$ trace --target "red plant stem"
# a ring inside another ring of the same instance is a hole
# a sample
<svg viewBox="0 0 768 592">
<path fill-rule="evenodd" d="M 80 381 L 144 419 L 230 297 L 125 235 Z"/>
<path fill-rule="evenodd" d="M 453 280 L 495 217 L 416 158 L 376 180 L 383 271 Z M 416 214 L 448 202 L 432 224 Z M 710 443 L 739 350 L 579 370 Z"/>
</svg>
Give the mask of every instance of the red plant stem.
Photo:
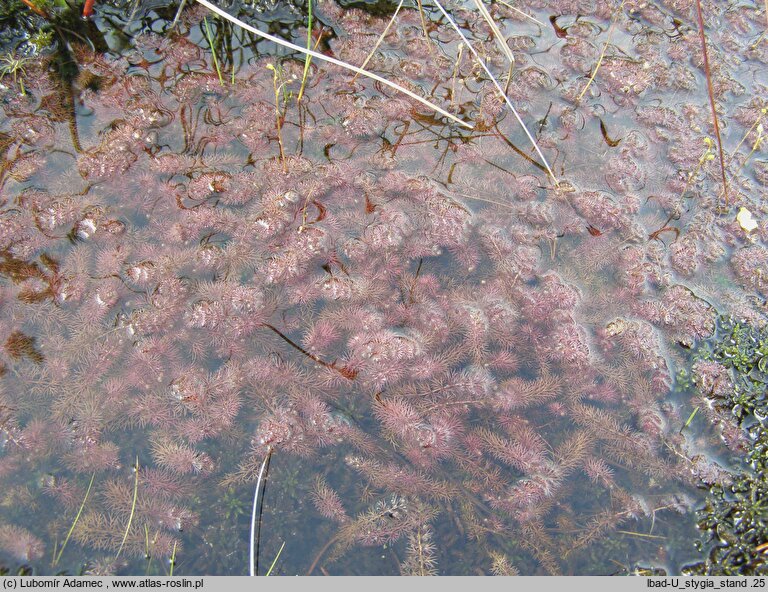
<svg viewBox="0 0 768 592">
<path fill-rule="evenodd" d="M 307 576 L 311 575 L 318 564 L 321 558 L 331 545 L 338 541 L 341 537 L 337 534 L 328 541 L 320 550 L 315 557 L 313 561 L 306 574 Z"/>
<path fill-rule="evenodd" d="M 665 226 L 649 234 L 649 239 L 660 240 L 660 235 L 665 232 L 673 232 L 676 236 L 676 241 L 680 234 L 680 230 L 678 228 L 671 226 Z"/>
<path fill-rule="evenodd" d="M 49 15 L 43 10 L 32 3 L 31 0 L 22 0 L 22 2 L 30 8 L 33 12 L 42 17 L 46 19 L 50 19 Z"/>
<path fill-rule="evenodd" d="M 82 14 L 83 18 L 90 18 L 93 14 L 93 7 L 95 3 L 95 0 L 86 0 L 84 6 Z"/>
<path fill-rule="evenodd" d="M 703 53 L 705 72 L 708 89 L 709 100 L 713 118 L 715 133 L 718 145 L 719 157 L 721 168 L 721 172 L 726 208 L 729 204 L 729 199 L 721 137 L 715 103 L 713 86 L 711 79 L 711 73 L 704 30 L 704 25 L 701 4 L 701 0 L 696 0 L 697 15 L 701 42 Z"/>
<path fill-rule="evenodd" d="M 307 351 L 269 323 L 263 323 L 260 325 L 272 331 L 294 348 L 317 363 L 325 367 L 335 371 L 342 375 L 345 378 L 353 381 L 356 376 L 358 371 L 343 367 L 336 366 L 335 362 L 330 363 L 326 362 L 318 357 Z"/>
</svg>

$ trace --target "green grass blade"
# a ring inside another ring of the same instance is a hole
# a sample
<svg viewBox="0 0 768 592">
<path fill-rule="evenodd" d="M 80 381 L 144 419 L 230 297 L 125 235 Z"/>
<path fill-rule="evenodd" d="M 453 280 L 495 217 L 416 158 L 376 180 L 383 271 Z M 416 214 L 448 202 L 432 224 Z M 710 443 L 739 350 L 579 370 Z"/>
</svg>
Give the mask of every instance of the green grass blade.
<svg viewBox="0 0 768 592">
<path fill-rule="evenodd" d="M 137 498 L 139 475 L 139 465 L 138 456 L 136 457 L 135 472 L 135 480 L 133 497 L 130 515 L 119 549 L 115 558 L 117 559 L 120 555 L 128 536 L 135 513 Z"/>
<path fill-rule="evenodd" d="M 282 552 L 285 545 L 285 541 L 284 541 L 281 546 L 278 552 L 268 570 L 264 577 L 269 577 L 278 560 Z"/>
<path fill-rule="evenodd" d="M 309 54 L 305 54 L 305 61 L 300 90 L 297 98 L 297 102 L 301 101 L 305 87 L 312 56 Z M 312 21 L 313 17 L 312 10 L 312 0 L 308 0 L 308 19 L 307 42 L 306 50 L 311 50 L 311 43 Z"/>
<path fill-rule="evenodd" d="M 224 86 L 223 78 L 221 72 L 216 53 L 216 51 L 212 36 L 208 22 L 206 17 L 204 17 L 204 23 L 206 35 L 212 54 L 214 64 L 221 86 Z"/>
<path fill-rule="evenodd" d="M 75 528 L 78 522 L 89 496 L 95 477 L 95 471 L 91 477 L 90 481 L 83 500 L 74 520 L 57 555 L 54 560 L 54 566 L 58 563 Z"/>
<path fill-rule="evenodd" d="M 175 16 L 171 26 L 172 29 L 175 28 L 178 22 L 186 2 L 186 0 L 181 0 Z"/>
<path fill-rule="evenodd" d="M 577 102 L 581 100 L 593 82 L 605 56 L 607 49 L 610 44 L 614 31 L 624 5 L 625 1 L 623 0 L 618 9 L 614 12 L 610 26 L 608 31 L 607 38 L 603 46 L 602 50 L 595 66 L 586 84 L 577 98 Z"/>
<path fill-rule="evenodd" d="M 692 422 L 694 418 L 699 410 L 699 407 L 696 407 L 689 416 L 687 420 L 681 429 L 679 433 L 682 433 Z"/>
<path fill-rule="evenodd" d="M 170 560 L 169 577 L 173 577 L 173 572 L 176 560 L 176 555 L 177 543 L 175 540 L 174 543 L 172 553 Z"/>
</svg>

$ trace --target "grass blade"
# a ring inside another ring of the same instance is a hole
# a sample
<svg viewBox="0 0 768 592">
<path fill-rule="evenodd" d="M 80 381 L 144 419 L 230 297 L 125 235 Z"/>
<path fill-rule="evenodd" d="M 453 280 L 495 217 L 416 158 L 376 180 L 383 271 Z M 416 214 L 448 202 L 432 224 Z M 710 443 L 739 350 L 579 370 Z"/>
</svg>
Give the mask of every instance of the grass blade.
<svg viewBox="0 0 768 592">
<path fill-rule="evenodd" d="M 181 1 L 178 8 L 172 23 L 171 26 L 172 29 L 175 28 L 179 20 L 184 7 L 186 2 L 186 0 L 181 0 Z"/>
<path fill-rule="evenodd" d="M 513 54 L 501 32 L 489 13 L 482 0 L 474 0 L 475 5 L 491 29 L 498 47 L 505 55 L 511 64 L 515 64 L 515 59 Z"/>
<path fill-rule="evenodd" d="M 78 522 L 84 508 L 93 484 L 95 476 L 95 471 L 91 477 L 90 481 L 83 500 L 75 518 L 58 553 L 54 559 L 54 566 L 58 563 L 71 536 Z"/>
<path fill-rule="evenodd" d="M 621 4 L 613 15 L 612 21 L 609 27 L 607 38 L 597 62 L 585 86 L 577 98 L 577 101 L 580 101 L 592 83 L 601 65 L 608 47 L 611 41 L 619 15 L 624 5 L 625 1 L 623 0 Z"/>
<path fill-rule="evenodd" d="M 432 48 L 430 42 L 429 34 L 427 28 L 425 15 L 423 7 L 423 0 L 417 0 L 418 9 L 422 26 L 422 31 L 424 35 L 427 46 L 429 49 L 430 53 L 432 53 Z"/>
<path fill-rule="evenodd" d="M 401 86 L 380 76 L 313 50 L 307 49 L 264 32 L 250 25 L 228 13 L 206 0 L 195 0 L 199 3 L 223 18 L 262 38 L 301 53 L 357 73 L 377 81 L 406 95 L 432 110 L 453 121 L 472 130 L 473 126 L 469 123 L 465 122 L 443 109 Z"/>
<path fill-rule="evenodd" d="M 129 519 L 125 530 L 124 535 L 117 553 L 115 559 L 119 557 L 126 541 L 130 530 L 135 513 L 137 498 L 139 475 L 139 466 L 138 455 L 134 466 L 135 472 L 135 480 L 132 504 Z"/>
<path fill-rule="evenodd" d="M 522 16 L 531 20 L 544 27 L 547 26 L 543 22 L 517 8 L 508 3 L 503 0 L 495 0 L 499 3 L 516 12 Z"/>
<path fill-rule="evenodd" d="M 269 568 L 269 569 L 265 575 L 265 577 L 271 576 L 270 575 L 278 560 L 282 552 L 285 545 L 285 541 L 284 541 L 281 546 L 278 552 Z"/>
<path fill-rule="evenodd" d="M 364 69 L 372 57 L 375 53 L 390 29 L 404 3 L 404 0 L 401 0 L 390 20 L 383 32 L 382 32 L 373 48 L 364 61 L 360 68 Z M 359 74 L 355 74 L 353 78 L 353 82 L 354 82 Z"/>
<path fill-rule="evenodd" d="M 681 428 L 679 433 L 682 434 L 682 433 L 692 422 L 694 418 L 699 410 L 699 407 L 696 407 L 689 416 L 687 420 L 683 426 Z"/>
<path fill-rule="evenodd" d="M 757 119 L 747 131 L 737 145 L 733 150 L 729 157 L 729 165 L 733 159 L 741 146 L 747 139 L 754 129 L 760 125 L 764 116 L 768 113 L 768 107 L 763 107 L 758 115 Z M 759 133 L 757 142 L 762 137 L 762 133 Z"/>
<path fill-rule="evenodd" d="M 507 95 L 511 79 L 515 64 L 515 58 L 504 37 L 487 9 L 482 0 L 474 0 L 474 4 L 483 17 L 486 22 L 491 29 L 495 41 L 500 50 L 507 58 L 509 62 L 509 67 L 503 92 L 505 96 Z"/>
<path fill-rule="evenodd" d="M 301 86 L 297 98 L 297 102 L 301 101 L 305 87 L 311 61 L 312 57 L 310 54 L 306 54 L 305 59 L 304 70 L 303 70 Z M 311 50 L 312 26 L 313 22 L 312 5 L 312 0 L 308 0 L 308 17 L 307 40 L 307 50 Z"/>
<path fill-rule="evenodd" d="M 491 81 L 519 123 L 555 184 L 556 187 L 559 186 L 559 182 L 531 133 L 529 131 L 518 112 L 512 104 L 497 80 L 490 71 L 485 63 L 452 18 L 437 0 L 432 0 L 457 33 Z M 201 2 L 205 0 L 197 0 Z"/>
<path fill-rule="evenodd" d="M 223 78 L 221 72 L 212 36 L 207 18 L 204 17 L 204 24 L 207 40 L 211 49 L 214 64 L 221 86 L 224 86 Z"/>
<path fill-rule="evenodd" d="M 177 541 L 174 541 L 174 543 L 172 551 L 172 555 L 170 559 L 169 576 L 170 577 L 172 577 L 176 560 Z"/>
</svg>

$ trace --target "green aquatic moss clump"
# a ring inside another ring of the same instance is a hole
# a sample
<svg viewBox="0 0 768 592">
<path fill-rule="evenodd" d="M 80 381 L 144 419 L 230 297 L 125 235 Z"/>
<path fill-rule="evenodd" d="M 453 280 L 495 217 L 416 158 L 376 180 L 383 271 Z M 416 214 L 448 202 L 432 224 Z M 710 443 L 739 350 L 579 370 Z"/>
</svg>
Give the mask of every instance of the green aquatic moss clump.
<svg viewBox="0 0 768 592">
<path fill-rule="evenodd" d="M 717 405 L 729 408 L 740 423 L 751 416 L 761 423 L 768 417 L 768 400 L 766 400 L 766 387 L 768 383 L 768 327 L 758 328 L 741 323 L 729 318 L 721 318 L 716 336 L 711 349 L 702 349 L 698 359 L 717 362 L 730 370 L 733 389 L 715 402 Z"/>
<path fill-rule="evenodd" d="M 699 575 L 768 575 L 768 433 L 765 422 L 768 411 L 766 396 L 768 377 L 768 327 L 756 328 L 728 318 L 720 318 L 716 336 L 696 352 L 694 367 L 695 382 L 699 391 L 709 399 L 715 407 L 724 411 L 730 410 L 733 419 L 744 431 L 750 447 L 741 467 L 736 470 L 730 483 L 717 483 L 711 486 L 704 506 L 698 513 L 698 527 L 709 536 L 711 547 L 705 560 L 689 568 L 688 573 Z M 713 379 L 712 373 L 696 372 L 697 364 L 708 364 L 712 362 L 727 370 L 727 374 Z"/>
</svg>

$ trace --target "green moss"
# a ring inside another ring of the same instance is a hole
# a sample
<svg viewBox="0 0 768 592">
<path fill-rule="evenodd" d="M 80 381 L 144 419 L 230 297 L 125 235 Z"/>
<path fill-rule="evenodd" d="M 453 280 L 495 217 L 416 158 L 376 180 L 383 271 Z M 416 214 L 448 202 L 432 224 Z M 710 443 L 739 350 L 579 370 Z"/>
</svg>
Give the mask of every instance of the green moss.
<svg viewBox="0 0 768 592">
<path fill-rule="evenodd" d="M 37 52 L 50 48 L 53 44 L 54 40 L 53 32 L 49 30 L 45 30 L 41 28 L 29 38 L 29 43 L 33 45 Z"/>
<path fill-rule="evenodd" d="M 766 389 L 768 382 L 768 327 L 760 329 L 746 325 L 723 316 L 718 323 L 718 328 L 714 338 L 697 352 L 696 360 L 715 361 L 729 369 L 734 388 L 731 393 L 720 400 L 716 401 L 718 405 L 731 410 L 740 423 L 750 416 L 762 422 L 768 415 L 768 402 L 766 398 Z"/>
<path fill-rule="evenodd" d="M 757 328 L 726 318 L 720 318 L 715 337 L 698 349 L 694 361 L 716 361 L 728 369 L 733 388 L 715 398 L 714 405 L 730 410 L 734 421 L 744 428 L 752 445 L 741 467 L 737 469 L 730 484 L 711 485 L 705 505 L 698 513 L 698 527 L 709 536 L 707 541 L 698 543 L 702 550 L 709 544 L 707 557 L 701 562 L 687 569 L 686 573 L 698 575 L 768 575 L 768 556 L 763 548 L 768 539 L 768 432 L 764 423 L 768 412 L 766 397 L 766 368 L 768 352 L 768 328 Z M 704 393 L 711 398 L 715 396 L 710 393 Z"/>
</svg>

